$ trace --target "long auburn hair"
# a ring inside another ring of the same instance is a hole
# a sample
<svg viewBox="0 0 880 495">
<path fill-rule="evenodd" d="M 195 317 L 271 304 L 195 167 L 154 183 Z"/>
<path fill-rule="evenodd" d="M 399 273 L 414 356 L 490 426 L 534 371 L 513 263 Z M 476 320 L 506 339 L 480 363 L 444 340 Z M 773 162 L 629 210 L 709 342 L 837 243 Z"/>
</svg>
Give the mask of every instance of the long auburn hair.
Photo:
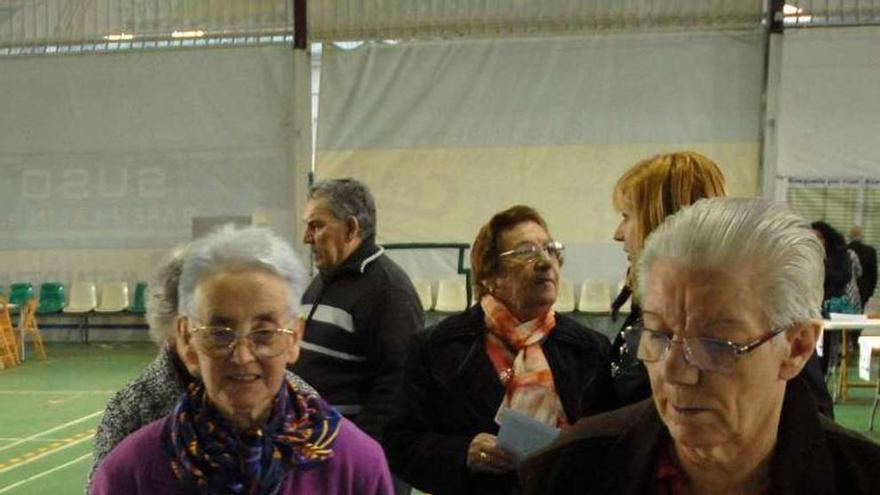
<svg viewBox="0 0 880 495">
<path fill-rule="evenodd" d="M 636 227 L 635 231 L 637 252 L 632 253 L 634 265 L 648 235 L 662 223 L 666 217 L 695 202 L 700 199 L 726 195 L 725 178 L 717 164 L 702 154 L 692 151 L 681 151 L 659 154 L 639 162 L 622 175 L 615 186 L 613 193 L 613 204 L 617 211 L 627 207 L 634 213 Z M 628 277 L 628 285 L 635 289 L 635 270 L 630 270 Z"/>
</svg>

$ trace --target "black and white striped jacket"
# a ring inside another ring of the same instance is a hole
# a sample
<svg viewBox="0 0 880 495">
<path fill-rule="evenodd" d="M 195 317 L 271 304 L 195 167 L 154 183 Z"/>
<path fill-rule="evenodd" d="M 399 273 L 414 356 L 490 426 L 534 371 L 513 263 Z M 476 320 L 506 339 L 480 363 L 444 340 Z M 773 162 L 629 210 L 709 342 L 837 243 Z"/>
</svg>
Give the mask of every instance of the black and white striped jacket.
<svg viewBox="0 0 880 495">
<path fill-rule="evenodd" d="M 424 327 L 424 313 L 415 289 L 405 272 L 385 254 L 383 249 L 376 245 L 373 238 L 369 238 L 336 269 L 331 272 L 317 274 L 303 296 L 301 314 L 306 322 L 300 357 L 292 370 L 312 385 L 331 404 L 363 430 L 378 440 L 391 411 L 392 398 L 399 388 L 406 351 L 412 336 Z"/>
</svg>

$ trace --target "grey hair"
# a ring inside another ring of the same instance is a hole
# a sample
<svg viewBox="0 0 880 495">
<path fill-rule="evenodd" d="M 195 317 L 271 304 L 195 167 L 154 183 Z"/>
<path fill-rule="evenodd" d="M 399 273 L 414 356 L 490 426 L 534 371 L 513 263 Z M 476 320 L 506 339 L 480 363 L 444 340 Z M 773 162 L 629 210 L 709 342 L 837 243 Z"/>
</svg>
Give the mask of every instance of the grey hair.
<svg viewBox="0 0 880 495">
<path fill-rule="evenodd" d="M 237 228 L 232 225 L 225 225 L 207 236 L 193 242 L 185 256 L 179 284 L 179 314 L 192 316 L 194 312 L 194 294 L 198 283 L 206 277 L 226 269 L 245 267 L 265 270 L 281 278 L 288 284 L 289 294 L 288 308 L 291 316 L 297 314 L 301 297 L 308 279 L 306 270 L 290 245 L 268 228 L 254 226 L 242 228 Z"/>
<path fill-rule="evenodd" d="M 309 188 L 308 199 L 325 199 L 328 208 L 336 219 L 343 221 L 350 217 L 356 217 L 361 230 L 361 237 L 365 239 L 374 236 L 376 231 L 376 211 L 375 204 L 372 194 L 365 184 L 353 178 L 341 178 L 343 179 L 321 180 Z"/>
<path fill-rule="evenodd" d="M 176 318 L 178 314 L 178 287 L 187 246 L 177 246 L 167 255 L 163 259 L 149 281 L 147 290 L 146 311 L 146 319 L 148 324 L 150 337 L 155 342 L 160 344 L 173 336 L 176 329 Z"/>
<path fill-rule="evenodd" d="M 784 204 L 758 199 L 732 198 L 713 198 L 701 200 L 671 216 L 648 237 L 638 265 L 639 291 L 644 295 L 649 282 L 649 269 L 658 259 L 669 258 L 686 265 L 734 270 L 751 270 L 756 286 L 764 288 L 760 291 L 764 314 L 772 328 L 780 328 L 819 317 L 823 298 L 824 264 L 824 249 L 818 238 L 812 231 L 808 222 Z"/>
</svg>

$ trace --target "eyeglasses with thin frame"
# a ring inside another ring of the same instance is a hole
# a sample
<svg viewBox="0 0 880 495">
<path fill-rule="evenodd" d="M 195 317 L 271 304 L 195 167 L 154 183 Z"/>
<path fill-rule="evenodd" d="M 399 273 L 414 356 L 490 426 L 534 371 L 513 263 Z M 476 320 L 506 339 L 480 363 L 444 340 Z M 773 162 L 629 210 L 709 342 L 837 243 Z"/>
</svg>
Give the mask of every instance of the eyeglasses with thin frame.
<svg viewBox="0 0 880 495">
<path fill-rule="evenodd" d="M 527 242 L 519 244 L 513 249 L 499 253 L 499 257 L 513 257 L 525 261 L 535 261 L 543 254 L 562 262 L 565 248 L 564 244 L 559 241 L 554 240 L 541 244 L 531 242 Z"/>
<path fill-rule="evenodd" d="M 624 329 L 625 348 L 626 352 L 634 355 L 643 362 L 658 362 L 667 358 L 674 342 L 682 345 L 684 358 L 691 365 L 703 371 L 729 372 L 733 369 L 739 358 L 745 356 L 787 329 L 787 326 L 774 329 L 758 338 L 752 341 L 742 344 L 725 340 L 699 337 L 685 337 L 679 340 L 673 340 L 669 334 L 645 328 L 642 324 L 637 324 Z"/>
<path fill-rule="evenodd" d="M 221 359 L 229 357 L 240 340 L 244 340 L 254 355 L 259 358 L 272 358 L 281 355 L 286 349 L 284 335 L 294 335 L 296 330 L 288 328 L 258 328 L 246 333 L 241 334 L 228 327 L 213 325 L 193 327 L 190 332 L 200 347 L 211 357 Z"/>
</svg>

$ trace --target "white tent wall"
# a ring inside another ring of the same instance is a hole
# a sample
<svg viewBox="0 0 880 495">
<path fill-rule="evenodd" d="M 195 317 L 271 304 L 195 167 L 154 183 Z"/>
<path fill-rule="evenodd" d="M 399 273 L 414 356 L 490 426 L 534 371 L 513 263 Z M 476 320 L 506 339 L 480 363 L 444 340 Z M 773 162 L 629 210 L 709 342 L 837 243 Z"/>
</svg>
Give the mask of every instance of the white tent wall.
<svg viewBox="0 0 880 495">
<path fill-rule="evenodd" d="M 623 34 L 545 38 L 403 42 L 396 44 L 369 43 L 348 51 L 326 44 L 323 53 L 316 169 L 318 178 L 354 176 L 364 180 L 374 191 L 378 204 L 379 242 L 471 242 L 480 226 L 495 212 L 516 203 L 531 204 L 544 214 L 555 237 L 569 244 L 564 275 L 576 281 L 589 277 L 618 280 L 626 269 L 623 251 L 610 239 L 619 217 L 611 206 L 610 195 L 617 177 L 636 161 L 666 150 L 695 149 L 718 161 L 728 179 L 732 195 L 756 195 L 757 185 L 764 39 L 759 31 L 728 32 Z M 407 268 L 419 278 L 424 271 L 412 263 Z"/>
<path fill-rule="evenodd" d="M 853 224 L 863 225 L 866 243 L 880 245 L 880 149 L 876 144 L 880 129 L 880 26 L 864 26 L 811 29 L 788 29 L 781 38 L 780 82 L 777 90 L 779 109 L 774 119 L 777 123 L 775 155 L 768 155 L 768 167 L 774 168 L 775 198 L 789 202 L 810 220 L 824 220 L 845 234 Z"/>
<path fill-rule="evenodd" d="M 0 284 L 18 281 L 124 280 L 130 282 L 147 278 L 159 257 L 171 246 L 190 240 L 193 216 L 250 216 L 258 222 L 269 223 L 285 237 L 294 238 L 295 220 L 293 212 L 308 166 L 295 166 L 308 157 L 309 115 L 307 82 L 298 84 L 305 87 L 304 109 L 295 104 L 295 57 L 307 57 L 285 45 L 276 47 L 179 50 L 92 55 L 0 59 L 0 168 L 3 174 L 0 191 L 6 213 L 0 219 Z M 300 136 L 305 136 L 306 152 L 297 149 Z"/>
<path fill-rule="evenodd" d="M 786 30 L 783 40 L 781 85 L 779 95 L 777 174 L 782 177 L 826 176 L 845 177 L 880 177 L 880 148 L 876 145 L 880 132 L 880 26 L 864 27 Z"/>
</svg>

